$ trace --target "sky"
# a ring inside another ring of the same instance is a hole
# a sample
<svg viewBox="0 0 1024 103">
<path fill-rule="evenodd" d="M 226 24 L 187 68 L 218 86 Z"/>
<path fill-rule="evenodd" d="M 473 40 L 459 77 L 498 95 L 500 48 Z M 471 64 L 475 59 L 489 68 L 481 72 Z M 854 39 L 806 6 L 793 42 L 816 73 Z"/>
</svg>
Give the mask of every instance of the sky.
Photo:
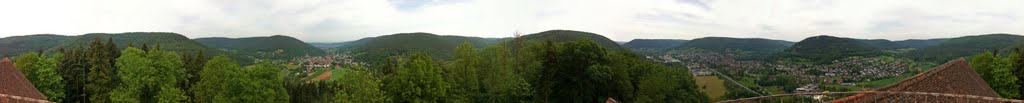
<svg viewBox="0 0 1024 103">
<path fill-rule="evenodd" d="M 35 34 L 79 35 L 89 33 L 154 32 L 175 32 L 191 38 L 210 37 L 245 37 L 279 35 L 291 36 L 307 42 L 339 42 L 398 33 L 425 32 L 441 35 L 453 35 L 487 37 L 510 37 L 516 32 L 527 34 L 557 29 L 582 31 L 600 34 L 616 41 L 627 41 L 638 38 L 655 39 L 691 39 L 707 37 L 765 38 L 798 41 L 811 36 L 824 35 L 868 39 L 888 39 L 892 40 L 944 38 L 995 33 L 1024 34 L 1024 0 L 0 0 L 0 37 Z"/>
</svg>

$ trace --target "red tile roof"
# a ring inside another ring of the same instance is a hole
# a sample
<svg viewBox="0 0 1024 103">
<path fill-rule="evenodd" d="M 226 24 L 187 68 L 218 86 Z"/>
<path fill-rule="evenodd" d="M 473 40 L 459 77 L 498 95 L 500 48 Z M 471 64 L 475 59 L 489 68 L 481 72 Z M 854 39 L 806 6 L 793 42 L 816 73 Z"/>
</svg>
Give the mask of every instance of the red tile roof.
<svg viewBox="0 0 1024 103">
<path fill-rule="evenodd" d="M 994 97 L 1000 97 L 970 66 L 963 57 L 948 62 L 933 69 L 885 87 L 879 88 L 871 91 L 915 92 L 940 93 L 955 94 Z M 832 102 L 861 102 L 882 101 L 886 101 L 895 99 L 906 100 L 898 95 L 886 94 L 859 94 L 857 95 L 848 97 L 834 101 Z M 912 101 L 923 102 L 945 102 L 941 99 L 930 98 L 912 98 Z"/>
<path fill-rule="evenodd" d="M 46 98 L 43 94 L 36 89 L 22 73 L 17 69 L 9 58 L 3 58 L 0 62 L 0 102 L 7 103 L 14 102 L 12 103 L 31 102 L 45 102 Z"/>
</svg>

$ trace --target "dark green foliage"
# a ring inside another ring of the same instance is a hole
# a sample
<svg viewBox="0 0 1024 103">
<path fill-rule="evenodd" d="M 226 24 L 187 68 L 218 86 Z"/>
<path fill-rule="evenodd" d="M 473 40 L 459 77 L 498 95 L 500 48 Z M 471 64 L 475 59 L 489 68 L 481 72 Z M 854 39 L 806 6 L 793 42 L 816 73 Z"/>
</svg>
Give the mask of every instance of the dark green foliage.
<svg viewBox="0 0 1024 103">
<path fill-rule="evenodd" d="M 59 60 L 58 71 L 61 76 L 65 82 L 65 95 L 63 102 L 88 102 L 88 95 L 85 90 L 85 86 L 88 82 L 86 78 L 86 75 L 90 67 L 87 57 L 88 57 L 87 50 L 82 48 L 75 48 L 73 49 L 60 49 L 63 55 Z"/>
<path fill-rule="evenodd" d="M 113 61 L 117 56 L 116 52 L 110 50 L 116 50 L 112 43 L 105 44 L 101 42 L 99 38 L 94 38 L 94 40 L 90 46 L 87 57 L 88 62 L 91 68 L 89 70 L 86 75 L 87 82 L 85 86 L 86 91 L 89 95 L 89 101 L 94 102 L 111 102 L 110 99 L 109 94 L 113 89 L 117 82 L 116 78 L 115 69 Z"/>
<path fill-rule="evenodd" d="M 323 50 L 317 48 L 302 41 L 291 37 L 279 35 L 267 37 L 230 38 L 223 38 L 219 37 L 213 38 L 202 38 L 194 39 L 195 41 L 212 48 L 216 48 L 226 50 L 235 54 L 245 56 L 251 59 L 290 59 L 295 57 L 310 56 L 318 56 L 326 54 Z"/>
<path fill-rule="evenodd" d="M 881 49 L 896 49 L 907 48 L 907 46 L 891 41 L 883 39 L 876 39 L 866 40 L 860 39 L 862 40 L 857 40 L 873 47 L 875 47 Z"/>
<path fill-rule="evenodd" d="M 808 60 L 803 62 L 824 63 L 828 63 L 834 60 L 842 59 L 847 57 L 856 56 L 880 56 L 885 54 L 878 48 L 857 40 L 848 38 L 843 38 L 823 35 L 821 36 L 810 37 L 799 42 L 779 54 L 774 55 L 776 60 Z"/>
<path fill-rule="evenodd" d="M 592 40 L 602 47 L 612 50 L 627 50 L 615 42 L 603 36 L 596 34 L 587 32 L 567 30 L 550 30 L 543 32 L 532 34 L 522 36 L 516 39 L 522 39 L 526 41 L 545 41 L 562 42 L 566 42 L 575 41 L 581 39 L 587 39 Z"/>
<path fill-rule="evenodd" d="M 986 34 L 988 35 L 967 36 L 949 39 L 938 45 L 914 50 L 906 53 L 906 56 L 921 61 L 938 62 L 942 62 L 960 57 L 968 56 L 986 51 L 998 50 L 1005 51 L 999 49 L 1006 49 L 1014 45 L 1019 45 L 1024 42 L 1024 36 L 1008 34 Z"/>
<path fill-rule="evenodd" d="M 186 75 L 185 73 L 186 80 L 182 82 L 180 82 L 180 86 L 183 91 L 184 89 L 185 95 L 185 96 L 190 98 L 186 98 L 186 102 L 193 102 L 194 96 L 194 92 L 190 91 L 193 85 L 191 84 L 195 84 L 199 81 L 200 77 L 200 73 L 204 67 L 207 60 L 205 55 L 204 52 L 200 51 L 198 53 L 194 54 L 186 54 L 182 56 L 182 60 L 184 64 L 183 69 L 184 67 Z"/>
<path fill-rule="evenodd" d="M 41 49 L 46 50 L 54 47 L 67 40 L 74 38 L 75 37 L 69 36 L 58 35 L 50 34 L 35 34 L 37 35 L 14 36 L 4 38 L 0 38 L 0 55 L 11 55 L 20 54 Z M 40 51 L 36 53 L 41 53 Z"/>
<path fill-rule="evenodd" d="M 126 33 L 109 34 L 105 33 L 93 33 L 77 36 L 73 39 L 68 40 L 55 47 L 49 49 L 49 51 L 55 51 L 56 48 L 70 48 L 88 46 L 93 38 L 109 38 L 115 44 L 123 44 L 116 47 L 119 48 L 124 48 L 128 46 L 124 44 L 145 45 L 153 46 L 158 45 L 162 47 L 161 49 L 166 51 L 183 52 L 193 52 L 199 50 L 204 51 L 208 53 L 219 54 L 219 50 L 213 48 L 209 48 L 197 42 L 193 41 L 182 35 L 176 33 L 160 32 L 130 32 Z M 143 50 L 147 50 L 144 46 Z M 120 52 L 120 49 L 116 50 Z"/>
<path fill-rule="evenodd" d="M 667 49 L 679 46 L 684 44 L 689 41 L 687 40 L 671 39 L 634 39 L 622 45 L 624 47 L 630 49 Z"/>
<path fill-rule="evenodd" d="M 372 65 L 377 64 L 382 64 L 386 61 L 385 59 L 391 56 L 402 55 L 406 55 L 418 52 L 442 59 L 452 58 L 453 51 L 457 45 L 464 42 L 468 42 L 474 45 L 474 47 L 482 47 L 497 41 L 490 39 L 475 37 L 449 36 L 443 36 L 427 33 L 401 33 L 399 34 L 395 34 L 357 40 L 348 43 L 347 45 L 334 48 L 330 51 L 339 52 L 350 52 L 355 54 L 355 59 L 368 62 Z"/>
<path fill-rule="evenodd" d="M 692 40 L 676 48 L 680 50 L 689 49 L 695 49 L 706 50 L 716 52 L 721 52 L 734 54 L 738 54 L 741 58 L 756 59 L 760 59 L 766 57 L 767 55 L 777 53 L 790 46 L 786 44 L 789 41 L 774 40 L 755 38 L 738 38 L 716 37 L 706 37 Z"/>
<path fill-rule="evenodd" d="M 937 39 L 914 39 L 899 41 L 893 41 L 896 43 L 904 46 L 907 48 L 921 48 L 939 45 L 940 44 L 945 41 L 949 39 L 945 38 L 939 38 Z"/>
</svg>

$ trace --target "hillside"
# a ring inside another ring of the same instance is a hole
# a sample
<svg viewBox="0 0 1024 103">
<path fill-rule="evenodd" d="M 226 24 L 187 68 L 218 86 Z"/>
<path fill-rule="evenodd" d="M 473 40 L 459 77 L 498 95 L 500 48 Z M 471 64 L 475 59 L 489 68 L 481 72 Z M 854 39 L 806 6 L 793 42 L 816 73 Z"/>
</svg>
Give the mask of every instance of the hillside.
<svg viewBox="0 0 1024 103">
<path fill-rule="evenodd" d="M 630 41 L 623 44 L 622 46 L 629 49 L 668 49 L 670 48 L 679 46 L 689 41 L 688 40 L 674 39 L 635 39 Z"/>
<path fill-rule="evenodd" d="M 831 36 L 823 35 L 822 36 L 818 36 L 807 38 L 799 42 L 788 48 L 783 52 L 775 56 L 779 59 L 801 59 L 810 60 L 810 62 L 822 63 L 851 56 L 873 56 L 882 55 L 881 49 L 856 39 L 835 37 Z"/>
<path fill-rule="evenodd" d="M 220 53 L 220 51 L 216 49 L 207 47 L 184 36 L 176 33 L 160 32 L 129 32 L 127 33 L 119 33 L 115 34 L 103 33 L 93 33 L 77 36 L 73 39 L 70 39 L 48 50 L 49 51 L 55 51 L 60 48 L 65 48 L 86 47 L 98 38 L 105 42 L 109 37 L 120 48 L 126 48 L 129 44 L 141 47 L 144 43 L 152 47 L 159 45 L 162 50 L 182 52 L 196 52 L 196 50 L 204 50 L 205 53 L 211 55 Z"/>
<path fill-rule="evenodd" d="M 398 34 L 386 35 L 377 37 L 367 38 L 349 42 L 345 45 L 329 49 L 330 52 L 349 52 L 354 54 L 356 59 L 373 63 L 377 62 L 381 62 L 389 56 L 397 55 L 410 54 L 416 52 L 421 52 L 426 53 L 435 57 L 444 58 L 450 58 L 456 46 L 463 43 L 469 43 L 479 48 L 492 44 L 499 40 L 494 39 L 475 37 L 451 36 L 444 36 L 427 33 L 400 33 Z"/>
<path fill-rule="evenodd" d="M 318 48 L 327 49 L 342 46 L 346 45 L 350 42 L 310 42 L 306 44 L 308 44 Z"/>
<path fill-rule="evenodd" d="M 955 58 L 968 56 L 982 52 L 1003 49 L 1016 45 L 1021 45 L 1024 41 L 1024 36 L 1011 34 L 985 34 L 987 35 L 967 36 L 949 39 L 937 45 L 918 49 L 908 52 L 906 55 L 916 60 L 920 60 L 934 62 L 941 62 L 945 60 L 955 59 Z"/>
<path fill-rule="evenodd" d="M 907 46 L 894 42 L 889 40 L 883 39 L 872 39 L 868 40 L 860 39 L 862 40 L 857 40 L 871 46 L 881 49 L 898 49 L 907 48 Z"/>
<path fill-rule="evenodd" d="M 692 40 L 674 49 L 678 50 L 693 49 L 707 50 L 717 52 L 731 52 L 741 54 L 743 54 L 739 56 L 745 57 L 762 58 L 775 53 L 780 52 L 789 46 L 787 44 L 788 41 L 776 40 L 765 39 L 757 38 L 740 38 L 718 37 L 706 37 Z"/>
<path fill-rule="evenodd" d="M 588 39 L 592 40 L 596 42 L 607 49 L 612 50 L 627 50 L 621 46 L 617 43 L 601 35 L 587 32 L 567 30 L 550 30 L 547 31 L 526 35 L 519 37 L 522 39 L 528 41 L 544 41 L 563 42 L 574 41 L 580 39 Z"/>
<path fill-rule="evenodd" d="M 933 46 L 938 45 L 947 40 L 949 39 L 945 38 L 940 38 L 938 39 L 912 39 L 900 41 L 895 41 L 896 43 L 904 46 L 908 48 L 921 48 Z"/>
<path fill-rule="evenodd" d="M 37 35 L 13 36 L 4 38 L 0 38 L 0 56 L 4 56 L 6 57 L 10 56 L 17 55 L 31 51 L 43 50 L 47 50 L 58 45 L 63 42 L 70 39 L 75 38 L 72 36 L 68 36 L 49 34 L 35 34 Z"/>
<path fill-rule="evenodd" d="M 297 39 L 288 36 L 274 35 L 276 36 L 262 37 L 230 38 L 217 37 L 209 38 L 200 38 L 194 39 L 195 41 L 212 48 L 220 49 L 225 51 L 250 57 L 251 58 L 285 59 L 290 59 L 294 57 L 326 55 L 326 53 L 322 50 Z"/>
</svg>

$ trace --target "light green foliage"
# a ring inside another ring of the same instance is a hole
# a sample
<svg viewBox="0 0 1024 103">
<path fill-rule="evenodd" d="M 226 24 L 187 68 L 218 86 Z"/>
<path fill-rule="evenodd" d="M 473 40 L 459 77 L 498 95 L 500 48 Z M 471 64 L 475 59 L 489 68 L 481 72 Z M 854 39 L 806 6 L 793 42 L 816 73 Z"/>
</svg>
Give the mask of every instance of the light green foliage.
<svg viewBox="0 0 1024 103">
<path fill-rule="evenodd" d="M 349 69 L 345 69 L 341 77 L 337 77 L 339 81 L 338 83 L 341 87 L 341 91 L 336 93 L 334 96 L 336 103 L 379 103 L 388 102 L 388 99 L 382 90 L 381 80 L 373 75 L 366 67 L 359 66 L 355 66 Z"/>
<path fill-rule="evenodd" d="M 477 56 L 475 48 L 469 43 L 467 42 L 462 44 L 455 48 L 455 56 L 453 60 L 449 63 L 443 72 L 446 74 L 443 78 L 445 78 L 447 82 L 451 83 L 452 88 L 448 90 L 452 96 L 450 100 L 458 102 L 467 102 L 471 101 L 475 99 L 478 100 L 482 94 L 478 71 L 483 66 L 480 63 L 481 57 Z"/>
<path fill-rule="evenodd" d="M 1020 82 L 1016 75 L 1014 75 L 1013 61 L 1014 56 L 1005 57 L 1001 57 L 997 54 L 990 52 L 986 52 L 973 56 L 970 62 L 971 65 L 975 70 L 1001 97 L 1006 98 L 1021 98 L 1020 91 L 1021 86 L 1016 83 Z"/>
<path fill-rule="evenodd" d="M 971 59 L 970 64 L 975 71 L 989 84 L 993 84 L 992 71 L 991 63 L 992 65 L 994 59 L 995 61 L 997 57 L 991 52 L 986 52 L 980 54 L 974 55 Z"/>
<path fill-rule="evenodd" d="M 29 80 L 36 88 L 46 96 L 48 100 L 56 102 L 61 102 L 65 95 L 64 88 L 63 79 L 56 71 L 58 63 L 58 59 L 63 55 L 61 54 L 57 54 L 51 58 L 46 58 L 46 56 L 38 54 L 34 52 L 28 52 L 30 53 L 23 54 L 16 59 L 16 66 Z"/>
<path fill-rule="evenodd" d="M 434 63 L 432 58 L 422 53 L 417 53 L 404 61 L 400 62 L 395 74 L 387 79 L 386 91 L 388 95 L 395 99 L 395 102 L 412 102 L 416 103 L 431 102 L 444 102 L 450 99 L 447 91 L 452 87 L 443 79 L 442 69 L 439 65 Z"/>
<path fill-rule="evenodd" d="M 1021 85 L 1017 85 L 1018 79 L 1012 72 L 1012 65 L 1009 59 L 1003 58 L 1001 59 L 997 59 L 990 65 L 991 69 L 991 75 L 993 79 L 991 85 L 1000 96 L 1006 98 L 1020 98 L 1019 89 Z"/>
<path fill-rule="evenodd" d="M 478 100 L 478 102 L 497 102 L 501 103 L 518 102 L 524 102 L 531 92 L 529 83 L 520 75 L 516 75 L 514 63 L 509 63 L 514 61 L 514 57 L 510 56 L 511 52 L 503 43 L 486 47 L 480 54 L 481 57 L 487 57 L 487 59 L 481 59 L 482 65 L 485 66 L 479 69 L 480 80 L 484 93 L 480 94 L 483 96 L 483 100 Z"/>
<path fill-rule="evenodd" d="M 286 90 L 284 88 L 284 79 L 282 71 L 283 67 L 265 63 L 247 67 L 241 71 L 242 75 L 237 75 L 240 77 L 231 77 L 227 83 L 223 83 L 230 86 L 225 89 L 228 95 L 223 95 L 228 97 L 230 102 L 243 103 L 256 103 L 260 102 L 277 103 L 282 103 L 290 101 Z"/>
<path fill-rule="evenodd" d="M 221 54 L 209 60 L 201 71 L 200 74 L 200 80 L 193 86 L 192 90 L 195 94 L 195 102 L 204 103 L 212 103 L 216 101 L 220 101 L 222 102 L 227 100 L 226 96 L 231 96 L 223 91 L 229 88 L 234 88 L 224 84 L 231 82 L 228 80 L 233 78 L 231 77 L 237 77 L 235 72 L 242 71 L 239 65 L 233 61 L 226 55 Z"/>
<path fill-rule="evenodd" d="M 180 102 L 186 98 L 177 84 L 185 81 L 185 70 L 182 68 L 183 64 L 180 58 L 176 53 L 163 51 L 158 49 L 146 51 L 140 49 L 128 47 L 117 60 L 116 65 L 119 69 L 117 74 L 121 81 L 120 85 L 115 88 L 111 94 L 111 100 L 114 102 L 158 102 L 163 103 Z"/>
<path fill-rule="evenodd" d="M 222 54 L 208 61 L 200 74 L 200 81 L 195 84 L 192 88 L 195 96 L 195 102 L 206 103 L 257 103 L 261 102 L 280 103 L 289 101 L 289 97 L 284 88 L 284 79 L 282 71 L 283 67 L 264 63 L 259 64 L 243 68 L 239 67 L 236 63 L 228 58 L 228 56 Z"/>
</svg>

